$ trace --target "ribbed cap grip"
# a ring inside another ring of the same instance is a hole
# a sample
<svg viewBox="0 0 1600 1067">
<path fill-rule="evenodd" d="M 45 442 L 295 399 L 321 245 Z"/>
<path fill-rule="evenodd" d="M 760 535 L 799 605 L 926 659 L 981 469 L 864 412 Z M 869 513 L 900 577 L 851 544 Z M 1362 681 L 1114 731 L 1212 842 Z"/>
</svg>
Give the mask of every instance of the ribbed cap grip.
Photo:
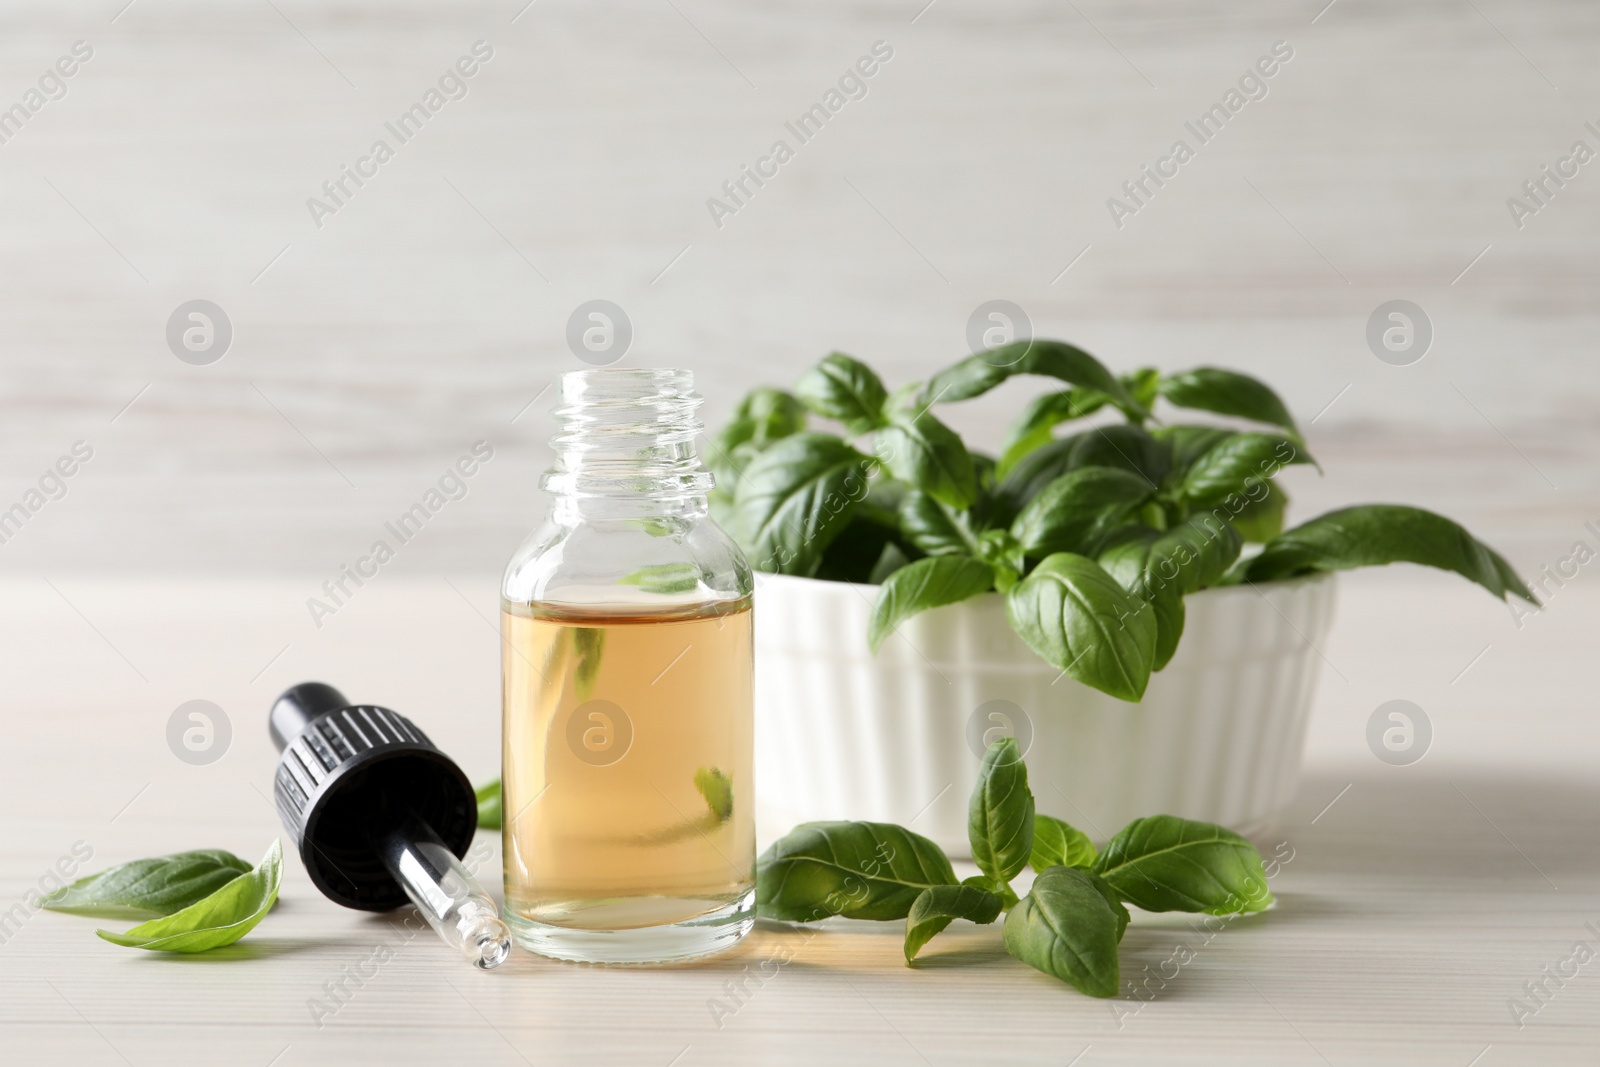
<svg viewBox="0 0 1600 1067">
<path fill-rule="evenodd" d="M 468 778 L 412 722 L 390 709 L 372 705 L 350 705 L 316 713 L 284 747 L 275 773 L 274 792 L 279 814 L 317 888 L 339 904 L 365 910 L 387 910 L 406 903 L 404 892 L 384 868 L 376 843 L 384 828 L 406 813 L 431 826 L 458 857 L 465 854 L 476 828 L 476 800 Z M 274 740 L 279 740 L 280 709 L 312 690 L 327 704 L 326 695 L 341 696 L 329 687 L 305 685 L 287 691 L 274 706 Z"/>
</svg>

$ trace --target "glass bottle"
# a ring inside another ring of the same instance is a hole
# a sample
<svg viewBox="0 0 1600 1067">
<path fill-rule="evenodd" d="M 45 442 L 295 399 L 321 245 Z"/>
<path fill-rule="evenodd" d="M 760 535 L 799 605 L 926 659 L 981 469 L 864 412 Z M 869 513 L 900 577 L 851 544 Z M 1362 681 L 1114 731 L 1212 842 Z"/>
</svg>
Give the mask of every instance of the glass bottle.
<svg viewBox="0 0 1600 1067">
<path fill-rule="evenodd" d="M 504 915 L 520 945 L 551 957 L 595 963 L 658 963 L 708 955 L 736 945 L 753 923 L 755 843 L 754 827 L 751 572 L 737 545 L 709 518 L 707 495 L 713 481 L 695 454 L 697 393 L 686 369 L 599 369 L 564 374 L 559 383 L 557 459 L 541 484 L 552 495 L 547 519 L 514 554 L 502 583 Z"/>
</svg>

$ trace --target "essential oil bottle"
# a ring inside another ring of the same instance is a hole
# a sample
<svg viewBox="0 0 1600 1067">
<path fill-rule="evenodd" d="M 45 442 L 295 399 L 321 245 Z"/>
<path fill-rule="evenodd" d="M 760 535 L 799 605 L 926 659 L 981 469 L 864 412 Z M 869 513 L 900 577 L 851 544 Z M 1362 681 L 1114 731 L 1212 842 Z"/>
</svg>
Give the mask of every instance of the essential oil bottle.
<svg viewBox="0 0 1600 1067">
<path fill-rule="evenodd" d="M 755 844 L 754 833 L 751 572 L 737 545 L 707 514 L 712 479 L 695 454 L 697 396 L 688 370 L 600 369 L 565 374 L 559 383 L 555 464 L 542 481 L 551 504 L 545 523 L 523 543 L 508 566 L 502 587 L 504 916 L 520 944 L 546 956 L 595 963 L 663 963 L 716 953 L 737 944 L 753 923 Z"/>
</svg>

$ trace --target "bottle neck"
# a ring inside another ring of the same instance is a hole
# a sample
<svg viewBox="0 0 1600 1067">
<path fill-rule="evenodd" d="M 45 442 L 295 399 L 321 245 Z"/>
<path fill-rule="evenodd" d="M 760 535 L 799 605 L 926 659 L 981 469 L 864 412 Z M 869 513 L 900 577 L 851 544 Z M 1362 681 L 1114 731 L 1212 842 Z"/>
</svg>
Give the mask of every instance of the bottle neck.
<svg viewBox="0 0 1600 1067">
<path fill-rule="evenodd" d="M 559 381 L 559 401 L 555 412 L 561 427 L 550 442 L 556 454 L 556 464 L 543 476 L 542 487 L 553 495 L 551 515 L 556 522 L 566 524 L 600 518 L 696 517 L 705 514 L 712 477 L 698 459 L 694 441 L 703 428 L 694 414 L 702 399 L 693 390 L 692 374 L 685 369 L 604 369 L 566 373 Z"/>
</svg>

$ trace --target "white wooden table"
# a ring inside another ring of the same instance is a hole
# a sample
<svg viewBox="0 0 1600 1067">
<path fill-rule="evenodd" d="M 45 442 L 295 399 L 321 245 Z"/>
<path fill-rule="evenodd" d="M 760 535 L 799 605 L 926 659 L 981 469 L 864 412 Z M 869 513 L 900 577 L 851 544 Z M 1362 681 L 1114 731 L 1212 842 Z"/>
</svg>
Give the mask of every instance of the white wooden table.
<svg viewBox="0 0 1600 1067">
<path fill-rule="evenodd" d="M 473 972 L 427 934 L 407 942 L 397 914 L 369 918 L 324 901 L 291 857 L 279 906 L 243 943 L 218 955 L 178 959 L 118 948 L 92 936 L 97 919 L 34 913 L 0 947 L 0 1061 L 151 1064 L 520 1063 L 672 1064 L 953 1063 L 1437 1064 L 1443 1067 L 1591 1063 L 1600 1044 L 1600 986 L 1591 963 L 1518 1028 L 1507 1004 L 1600 924 L 1600 788 L 1592 769 L 1600 733 L 1592 714 L 1600 589 L 1575 581 L 1521 631 L 1482 593 L 1445 577 L 1401 570 L 1347 579 L 1335 635 L 1323 652 L 1346 680 L 1324 671 L 1301 793 L 1261 844 L 1291 857 L 1274 880 L 1279 906 L 1211 935 L 1188 917 L 1136 915 L 1123 946 L 1124 996 L 1093 1001 L 1005 956 L 997 928 L 952 927 L 914 971 L 901 963 L 899 924 L 835 924 L 811 932 L 762 926 L 739 954 L 696 968 L 615 971 L 554 963 L 520 951 L 497 973 Z M 273 759 L 264 719 L 271 696 L 291 682 L 315 676 L 413 716 L 477 778 L 496 764 L 495 634 L 480 616 L 494 606 L 493 578 L 465 576 L 375 583 L 319 633 L 302 617 L 305 580 L 7 583 L 3 640 L 8 742 L 0 752 L 0 910 L 12 905 L 79 841 L 95 850 L 89 868 L 190 847 L 224 847 L 254 859 L 280 829 L 268 795 Z M 1365 719 L 1379 702 L 1399 695 L 1418 702 L 1434 723 L 1433 749 L 1409 768 L 1383 765 L 1364 746 Z M 171 709 L 194 697 L 217 701 L 234 727 L 230 750 L 212 766 L 184 765 L 165 747 Z M 489 834 L 472 857 L 492 885 L 499 861 Z M 394 955 L 373 974 L 370 961 L 385 942 Z M 1179 945 L 1194 954 L 1187 966 L 1170 963 Z"/>
</svg>

